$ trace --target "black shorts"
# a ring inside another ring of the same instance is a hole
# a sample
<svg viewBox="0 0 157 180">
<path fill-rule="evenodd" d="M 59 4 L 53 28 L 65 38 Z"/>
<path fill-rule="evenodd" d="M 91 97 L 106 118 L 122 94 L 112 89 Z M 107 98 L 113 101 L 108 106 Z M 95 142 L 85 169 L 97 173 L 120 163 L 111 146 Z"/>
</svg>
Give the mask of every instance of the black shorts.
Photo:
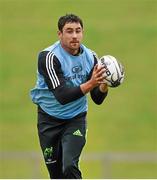
<svg viewBox="0 0 157 180">
<path fill-rule="evenodd" d="M 38 133 L 41 147 L 45 161 L 47 167 L 50 175 L 50 178 L 59 179 L 66 178 L 73 179 L 75 178 L 80 179 L 82 178 L 81 173 L 78 166 L 80 154 L 85 144 L 86 140 L 86 131 L 87 127 L 86 118 L 86 112 L 81 114 L 80 114 L 74 118 L 65 120 L 61 119 L 58 119 L 49 115 L 43 111 L 39 106 L 38 109 Z"/>
</svg>

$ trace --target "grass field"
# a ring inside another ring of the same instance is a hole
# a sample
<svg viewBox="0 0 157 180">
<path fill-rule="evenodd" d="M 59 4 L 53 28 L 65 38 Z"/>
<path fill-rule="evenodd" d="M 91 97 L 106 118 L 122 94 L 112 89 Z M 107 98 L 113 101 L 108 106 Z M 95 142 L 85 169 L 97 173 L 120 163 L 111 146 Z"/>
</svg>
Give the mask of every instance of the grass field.
<svg viewBox="0 0 157 180">
<path fill-rule="evenodd" d="M 29 95 L 29 91 L 34 85 L 36 80 L 37 56 L 38 52 L 52 43 L 57 40 L 56 27 L 57 21 L 60 16 L 70 12 L 80 15 L 84 21 L 85 28 L 84 39 L 83 43 L 95 51 L 100 56 L 110 54 L 116 57 L 124 64 L 126 74 L 124 84 L 115 89 L 110 89 L 109 94 L 105 102 L 100 106 L 95 105 L 89 98 L 88 129 L 88 138 L 84 153 L 121 152 L 157 152 L 157 115 L 156 111 L 157 103 L 157 20 L 157 0 L 80 0 L 76 1 L 72 0 L 0 0 L 0 80 L 1 84 L 0 105 L 0 152 L 35 152 L 40 153 L 36 127 L 36 107 L 31 102 Z M 34 178 L 31 173 L 35 166 L 39 167 L 40 174 L 40 178 L 48 178 L 47 172 L 42 160 L 37 164 L 33 164 L 31 157 L 24 157 L 16 160 L 12 159 L 3 159 L 0 162 L 0 178 Z M 124 162 L 112 164 L 112 178 L 157 178 L 157 163 L 132 163 Z M 101 161 L 88 162 L 83 160 L 81 164 L 84 178 L 104 178 L 102 173 L 103 166 Z"/>
</svg>

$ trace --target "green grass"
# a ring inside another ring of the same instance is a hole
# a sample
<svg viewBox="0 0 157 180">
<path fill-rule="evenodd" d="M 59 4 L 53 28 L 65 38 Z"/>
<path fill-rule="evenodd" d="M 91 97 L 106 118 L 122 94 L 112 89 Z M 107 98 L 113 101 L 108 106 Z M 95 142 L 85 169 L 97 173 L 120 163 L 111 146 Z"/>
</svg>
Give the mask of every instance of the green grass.
<svg viewBox="0 0 157 180">
<path fill-rule="evenodd" d="M 72 12 L 79 15 L 83 18 L 85 27 L 84 38 L 84 44 L 88 46 L 96 52 L 100 56 L 107 54 L 111 54 L 121 61 L 125 68 L 126 73 L 124 84 L 117 88 L 109 90 L 109 94 L 105 102 L 100 106 L 95 105 L 89 98 L 88 127 L 88 138 L 84 153 L 94 152 L 157 152 L 157 125 L 156 121 L 157 117 L 156 109 L 157 105 L 157 84 L 156 80 L 157 74 L 157 25 L 156 21 L 157 17 L 157 0 L 77 0 L 79 1 L 68 0 L 0 0 L 0 81 L 1 85 L 0 102 L 0 151 L 24 151 L 34 151 L 40 154 L 36 125 L 36 107 L 31 102 L 29 95 L 29 91 L 35 84 L 36 78 L 37 56 L 38 52 L 52 43 L 57 40 L 56 27 L 58 17 L 68 12 Z M 157 172 L 154 170 L 157 164 L 145 163 L 136 163 L 132 164 L 127 162 L 125 163 L 115 163 L 111 166 L 112 178 L 157 178 Z M 33 167 L 31 158 L 14 161 L 10 158 L 10 166 L 7 159 L 0 162 L 0 178 L 34 178 L 32 172 Z M 89 162 L 82 161 L 81 165 L 83 172 L 85 178 L 104 178 L 102 162 L 98 161 Z M 42 161 L 36 165 L 40 168 L 40 174 L 41 178 L 47 178 L 47 171 Z"/>
</svg>

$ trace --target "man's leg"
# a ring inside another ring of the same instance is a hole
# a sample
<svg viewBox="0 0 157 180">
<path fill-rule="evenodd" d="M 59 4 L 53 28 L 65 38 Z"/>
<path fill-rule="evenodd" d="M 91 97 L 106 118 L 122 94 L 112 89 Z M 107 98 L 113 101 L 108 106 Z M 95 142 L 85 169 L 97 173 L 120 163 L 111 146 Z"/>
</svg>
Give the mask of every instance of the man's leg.
<svg viewBox="0 0 157 180">
<path fill-rule="evenodd" d="M 61 149 L 59 143 L 57 144 L 52 143 L 45 145 L 47 144 L 40 143 L 42 144 L 41 146 L 45 162 L 46 165 L 49 172 L 50 178 L 57 179 L 61 179 L 62 177 L 62 156 Z M 40 142 L 41 140 L 42 142 L 41 138 L 42 139 L 40 135 Z"/>
<path fill-rule="evenodd" d="M 86 137 L 85 139 L 86 133 L 86 124 L 85 117 L 83 117 L 73 120 L 71 120 L 67 125 L 66 129 L 62 137 L 62 149 L 63 167 L 63 178 L 66 179 L 82 179 L 81 171 L 79 169 L 79 164 L 78 166 L 79 160 L 79 158 L 86 141 Z"/>
<path fill-rule="evenodd" d="M 46 165 L 51 179 L 61 179 L 62 177 L 62 153 L 60 136 L 62 129 L 63 126 L 62 122 L 53 121 L 53 119 L 47 115 L 40 111 L 38 113 L 38 134 L 39 136 L 40 144 L 43 154 L 45 162 Z"/>
</svg>

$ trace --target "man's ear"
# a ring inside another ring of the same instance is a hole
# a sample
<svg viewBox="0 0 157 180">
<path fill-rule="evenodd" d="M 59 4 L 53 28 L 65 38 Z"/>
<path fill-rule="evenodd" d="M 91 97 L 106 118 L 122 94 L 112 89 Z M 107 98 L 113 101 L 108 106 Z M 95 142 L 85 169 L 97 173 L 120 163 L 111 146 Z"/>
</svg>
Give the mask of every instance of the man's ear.
<svg viewBox="0 0 157 180">
<path fill-rule="evenodd" d="M 57 32 L 59 39 L 61 36 L 62 32 L 58 30 Z"/>
</svg>

